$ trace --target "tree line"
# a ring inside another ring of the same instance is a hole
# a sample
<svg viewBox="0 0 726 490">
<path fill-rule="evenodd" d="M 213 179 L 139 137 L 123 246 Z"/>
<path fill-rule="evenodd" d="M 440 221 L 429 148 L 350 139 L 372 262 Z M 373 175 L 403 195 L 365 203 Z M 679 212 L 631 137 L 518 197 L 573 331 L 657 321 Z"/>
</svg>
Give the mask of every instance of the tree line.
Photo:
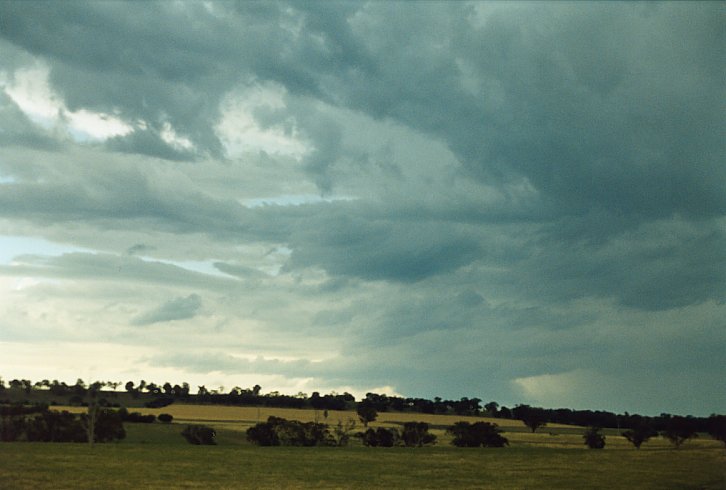
<svg viewBox="0 0 726 490">
<path fill-rule="evenodd" d="M 533 432 L 551 423 L 589 427 L 590 432 L 585 441 L 595 441 L 591 447 L 598 446 L 599 428 L 616 428 L 637 448 L 651 437 L 660 434 L 669 439 L 677 447 L 699 433 L 708 433 L 726 444 L 726 416 L 714 414 L 708 417 L 678 416 L 664 413 L 654 417 L 628 413 L 618 414 L 606 411 L 576 410 L 563 408 L 551 409 L 520 404 L 510 409 L 493 401 L 483 404 L 481 399 L 464 397 L 458 400 L 447 400 L 437 397 L 432 399 L 390 396 L 384 394 L 368 393 L 359 402 L 350 393 L 322 395 L 316 391 L 309 396 L 302 393 L 292 396 L 274 392 L 263 394 L 259 385 L 249 388 L 234 387 L 226 393 L 222 388 L 209 390 L 203 384 L 193 393 L 189 383 L 173 384 L 168 382 L 161 384 L 128 381 L 123 386 L 124 392 L 116 391 L 122 384 L 118 382 L 97 382 L 87 385 L 80 379 L 72 385 L 57 381 L 43 380 L 35 383 L 24 379 L 13 379 L 7 383 L 0 377 L 0 401 L 6 414 L 11 399 L 2 397 L 13 392 L 16 403 L 25 395 L 47 393 L 52 397 L 67 398 L 69 403 L 90 406 L 86 417 L 109 416 L 101 408 L 121 405 L 108 401 L 123 393 L 148 407 L 159 408 L 178 401 L 183 403 L 273 407 L 324 410 L 356 410 L 360 421 L 368 429 L 368 423 L 375 420 L 379 412 L 409 412 L 431 414 L 450 414 L 520 420 Z M 360 433 L 361 439 L 375 445 L 394 444 L 406 439 L 403 434 L 385 433 L 378 428 Z M 123 409 L 119 411 L 122 421 L 142 422 L 143 416 L 137 413 L 130 415 Z M 2 419 L 4 427 L 12 427 L 5 420 L 8 416 Z M 484 426 L 478 425 L 473 431 L 482 431 Z M 462 435 L 461 441 L 473 440 Z M 49 420 L 53 415 L 41 415 Z M 61 422 L 49 421 L 50 426 Z M 79 419 L 79 423 L 89 425 Z"/>
</svg>

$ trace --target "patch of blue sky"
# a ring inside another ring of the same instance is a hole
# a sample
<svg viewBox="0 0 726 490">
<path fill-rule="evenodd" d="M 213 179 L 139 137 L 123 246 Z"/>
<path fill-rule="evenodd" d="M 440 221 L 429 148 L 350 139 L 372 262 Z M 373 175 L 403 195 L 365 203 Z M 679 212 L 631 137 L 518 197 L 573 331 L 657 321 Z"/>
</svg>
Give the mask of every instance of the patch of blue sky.
<svg viewBox="0 0 726 490">
<path fill-rule="evenodd" d="M 0 235 L 0 264 L 4 265 L 8 265 L 17 257 L 24 255 L 33 255 L 56 256 L 67 253 L 80 252 L 89 252 L 89 250 L 84 248 L 70 245 L 56 243 L 42 238 L 23 236 Z"/>
</svg>

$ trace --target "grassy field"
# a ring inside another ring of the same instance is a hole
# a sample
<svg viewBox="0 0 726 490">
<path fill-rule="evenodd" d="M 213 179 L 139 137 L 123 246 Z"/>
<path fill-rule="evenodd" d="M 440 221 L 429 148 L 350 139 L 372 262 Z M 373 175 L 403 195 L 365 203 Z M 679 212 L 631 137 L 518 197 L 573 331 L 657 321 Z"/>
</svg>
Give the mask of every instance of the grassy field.
<svg viewBox="0 0 726 490">
<path fill-rule="evenodd" d="M 92 448 L 81 444 L 0 443 L 0 489 L 75 488 L 396 488 L 591 489 L 605 488 L 642 489 L 726 489 L 726 450 L 714 441 L 704 438 L 689 441 L 678 451 L 659 438 L 650 441 L 638 452 L 621 437 L 609 433 L 605 451 L 588 450 L 582 443 L 581 428 L 549 426 L 534 434 L 527 433 L 518 422 L 498 420 L 512 446 L 501 449 L 463 449 L 450 446 L 442 428 L 465 417 L 386 413 L 374 425 L 394 425 L 410 420 L 421 420 L 430 423 L 440 440 L 437 446 L 426 448 L 365 448 L 358 444 L 343 448 L 319 448 L 255 447 L 246 442 L 244 429 L 272 414 L 290 419 L 324 421 L 323 414 L 308 410 L 259 409 L 242 407 L 174 405 L 157 410 L 139 409 L 148 413 L 169 413 L 175 416 L 175 424 L 126 424 L 127 438 L 120 443 L 96 445 Z M 218 429 L 218 445 L 203 447 L 188 445 L 180 435 L 185 422 L 204 422 Z M 354 417 L 354 412 L 330 412 L 326 422 L 332 423 Z"/>
</svg>

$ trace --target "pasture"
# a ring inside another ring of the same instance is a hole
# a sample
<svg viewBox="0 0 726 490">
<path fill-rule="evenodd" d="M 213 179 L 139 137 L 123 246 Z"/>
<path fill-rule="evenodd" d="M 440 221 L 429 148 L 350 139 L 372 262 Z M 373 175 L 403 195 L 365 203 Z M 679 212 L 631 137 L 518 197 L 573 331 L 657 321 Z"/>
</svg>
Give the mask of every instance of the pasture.
<svg viewBox="0 0 726 490">
<path fill-rule="evenodd" d="M 98 445 L 38 443 L 0 443 L 0 489 L 77 488 L 433 488 L 551 489 L 610 488 L 666 489 L 671 488 L 726 489 L 726 453 L 723 446 L 705 437 L 690 441 L 677 451 L 661 438 L 652 439 L 637 451 L 621 437 L 606 431 L 607 443 L 605 450 L 589 450 L 582 444 L 581 427 L 549 426 L 532 435 L 519 421 L 498 420 L 511 447 L 499 449 L 464 449 L 451 446 L 443 428 L 456 421 L 476 419 L 467 417 L 393 413 L 382 413 L 373 426 L 395 426 L 406 421 L 415 420 L 428 422 L 439 439 L 437 446 L 421 448 L 365 448 L 356 440 L 348 447 L 259 447 L 251 445 L 245 439 L 245 429 L 270 415 L 305 421 L 316 420 L 333 424 L 355 417 L 355 413 L 330 411 L 326 420 L 323 413 L 312 410 L 275 409 L 247 407 L 199 406 L 176 404 L 160 409 L 137 409 L 143 413 L 169 413 L 174 415 L 174 424 L 126 424 L 127 436 L 123 442 Z M 203 423 L 218 429 L 217 446 L 194 446 L 186 443 L 180 434 L 186 422 Z"/>
</svg>

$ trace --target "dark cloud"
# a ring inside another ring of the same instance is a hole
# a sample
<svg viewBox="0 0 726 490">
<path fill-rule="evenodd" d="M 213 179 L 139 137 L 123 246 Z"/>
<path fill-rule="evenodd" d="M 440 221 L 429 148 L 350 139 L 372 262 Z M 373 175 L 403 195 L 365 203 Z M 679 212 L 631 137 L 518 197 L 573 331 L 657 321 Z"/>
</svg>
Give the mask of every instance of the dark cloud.
<svg viewBox="0 0 726 490">
<path fill-rule="evenodd" d="M 301 226 L 294 232 L 291 242 L 292 248 L 291 267 L 310 266 L 320 266 L 333 275 L 348 275 L 369 279 L 388 279 L 406 281 L 414 281 L 433 275 L 452 271 L 474 260 L 479 252 L 479 245 L 474 237 L 451 226 L 439 223 L 384 220 L 371 220 L 369 216 L 352 212 L 340 212 L 336 210 L 332 214 L 324 213 L 300 222 Z"/>
<path fill-rule="evenodd" d="M 197 315 L 202 306 L 202 300 L 200 296 L 196 294 L 192 294 L 186 297 L 180 297 L 170 300 L 156 308 L 140 315 L 133 320 L 132 323 L 140 326 L 177 320 L 183 320 L 190 319 Z"/>
<path fill-rule="evenodd" d="M 497 397 L 511 402 L 545 400 L 549 388 L 578 403 L 619 398 L 648 410 L 667 404 L 669 383 L 694 397 L 673 402 L 676 409 L 722 409 L 724 400 L 686 390 L 688 375 L 713 382 L 724 373 L 713 346 L 720 345 L 726 283 L 724 92 L 723 4 L 715 3 L 420 3 L 378 2 L 236 3 L 30 2 L 0 2 L 0 233 L 45 237 L 87 251 L 54 256 L 18 256 L 0 270 L 19 282 L 2 314 L 20 326 L 26 310 L 52 304 L 69 314 L 54 318 L 92 317 L 111 301 L 99 293 L 82 306 L 59 306 L 49 300 L 61 293 L 27 280 L 54 280 L 84 284 L 143 285 L 161 289 L 152 298 L 129 295 L 130 307 L 113 311 L 120 329 L 163 332 L 163 321 L 193 319 L 204 332 L 205 355 L 179 340 L 164 337 L 180 351 L 159 353 L 157 365 L 207 372 L 253 373 L 313 379 L 322 386 L 392 386 L 406 394 Z M 48 68 L 48 88 L 65 108 L 55 121 L 38 124 L 8 91 L 22 70 Z M 68 129 L 69 117 L 82 111 L 111 115 L 131 128 L 125 134 L 85 141 Z M 630 392 L 645 389 L 654 372 L 667 377 L 645 402 Z M 261 353 L 299 359 L 291 362 L 246 359 Z M 602 386 L 607 396 L 594 394 L 588 386 Z"/>
<path fill-rule="evenodd" d="M 55 139 L 31 122 L 10 98 L 3 91 L 0 95 L 0 143 L 5 147 L 17 146 L 42 149 L 48 151 L 59 150 L 62 145 Z"/>
</svg>

